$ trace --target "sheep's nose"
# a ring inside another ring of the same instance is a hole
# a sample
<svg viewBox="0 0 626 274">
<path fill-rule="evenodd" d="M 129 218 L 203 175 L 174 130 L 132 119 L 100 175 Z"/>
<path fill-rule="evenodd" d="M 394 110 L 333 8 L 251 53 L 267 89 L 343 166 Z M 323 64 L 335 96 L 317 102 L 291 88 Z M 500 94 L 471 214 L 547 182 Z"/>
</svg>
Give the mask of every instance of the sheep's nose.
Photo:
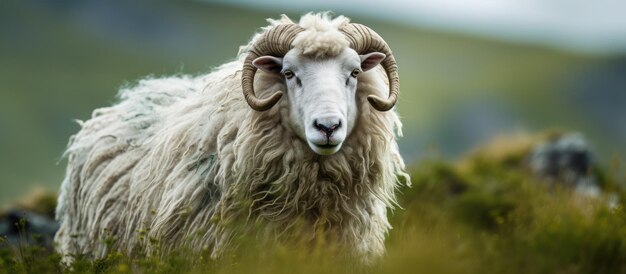
<svg viewBox="0 0 626 274">
<path fill-rule="evenodd" d="M 326 135 L 327 138 L 330 138 L 334 131 L 341 127 L 341 120 L 337 119 L 319 119 L 321 120 L 316 119 L 315 121 L 314 119 L 314 127 Z"/>
</svg>

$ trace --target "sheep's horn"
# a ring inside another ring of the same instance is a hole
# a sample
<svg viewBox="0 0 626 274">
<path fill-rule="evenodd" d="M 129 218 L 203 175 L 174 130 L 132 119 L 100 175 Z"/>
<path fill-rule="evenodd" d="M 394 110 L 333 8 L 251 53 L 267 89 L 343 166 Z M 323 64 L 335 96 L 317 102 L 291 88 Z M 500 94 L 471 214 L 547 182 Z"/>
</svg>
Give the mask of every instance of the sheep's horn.
<svg viewBox="0 0 626 274">
<path fill-rule="evenodd" d="M 397 100 L 399 85 L 398 67 L 394 57 L 390 48 L 387 44 L 377 33 L 366 26 L 354 23 L 344 24 L 340 29 L 346 36 L 350 43 L 350 47 L 355 50 L 358 54 L 364 54 L 376 51 L 386 54 L 386 57 L 381 64 L 386 71 L 389 81 L 389 94 L 387 100 L 374 95 L 369 95 L 367 98 L 371 105 L 376 109 L 380 111 L 387 111 L 394 107 Z"/>
<path fill-rule="evenodd" d="M 305 30 L 296 24 L 282 24 L 274 27 L 263 34 L 250 48 L 247 56 L 244 62 L 242 73 L 242 86 L 244 97 L 252 109 L 259 111 L 264 111 L 269 109 L 277 103 L 283 95 L 283 91 L 277 91 L 268 98 L 261 99 L 256 97 L 253 85 L 254 79 L 257 69 L 252 63 L 254 59 L 265 55 L 269 55 L 277 57 L 283 57 L 290 49 L 291 45 L 297 34 Z"/>
</svg>

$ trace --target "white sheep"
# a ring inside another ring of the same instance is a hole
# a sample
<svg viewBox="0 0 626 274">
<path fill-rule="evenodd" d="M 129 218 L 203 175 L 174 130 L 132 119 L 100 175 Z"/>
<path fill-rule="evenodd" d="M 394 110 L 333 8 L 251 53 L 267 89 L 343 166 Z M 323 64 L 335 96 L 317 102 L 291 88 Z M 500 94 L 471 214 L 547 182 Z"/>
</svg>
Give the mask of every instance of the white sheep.
<svg viewBox="0 0 626 274">
<path fill-rule="evenodd" d="M 61 187 L 56 215 L 62 225 L 55 238 L 59 252 L 66 255 L 85 254 L 93 258 L 102 257 L 112 249 L 131 254 L 136 250 L 167 252 L 183 247 L 195 250 L 209 249 L 216 258 L 228 247 L 234 236 L 248 235 L 266 242 L 323 241 L 340 247 L 365 260 L 376 258 L 384 252 L 384 238 L 390 226 L 385 212 L 395 204 L 394 191 L 401 182 L 410 183 L 395 140 L 401 133 L 401 122 L 393 109 L 398 91 L 397 67 L 389 47 L 375 32 L 342 16 L 332 19 L 326 14 L 306 14 L 297 25 L 285 16 L 273 21 L 241 49 L 238 58 L 201 77 L 183 76 L 141 80 L 138 85 L 121 90 L 118 104 L 95 110 L 91 119 L 82 123 L 82 129 L 71 138 L 66 154 L 68 158 L 67 173 Z M 104 240 L 110 236 L 116 241 L 105 244 Z"/>
</svg>

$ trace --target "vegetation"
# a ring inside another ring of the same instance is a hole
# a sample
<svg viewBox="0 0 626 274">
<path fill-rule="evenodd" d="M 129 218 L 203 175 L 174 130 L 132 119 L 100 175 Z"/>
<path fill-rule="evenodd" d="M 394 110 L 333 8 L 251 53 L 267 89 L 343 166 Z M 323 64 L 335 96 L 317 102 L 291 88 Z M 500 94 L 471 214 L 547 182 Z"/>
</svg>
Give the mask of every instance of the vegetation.
<svg viewBox="0 0 626 274">
<path fill-rule="evenodd" d="M 97 6 L 92 9 L 103 13 L 66 14 L 35 1 L 22 2 L 14 1 L 0 8 L 0 24 L 11 38 L 0 43 L 0 126 L 0 148 L 7 157 L 0 158 L 0 202 L 4 202 L 31 187 L 34 182 L 46 182 L 51 189 L 57 189 L 64 169 L 55 166 L 70 135 L 78 129 L 71 118 L 87 119 L 94 108 L 110 105 L 120 84 L 152 74 L 201 73 L 235 56 L 237 50 L 268 17 L 277 17 L 277 12 L 250 11 L 189 1 L 154 3 L 142 8 L 130 7 L 115 9 L 113 16 L 125 11 L 128 18 L 147 18 L 149 12 L 157 15 L 148 28 L 124 27 L 131 32 L 118 34 L 116 24 L 109 28 L 79 18 L 107 18 L 106 9 Z M 366 268 L 374 273 L 626 273 L 626 192 L 622 189 L 626 179 L 621 161 L 604 168 L 596 167 L 592 170 L 607 197 L 590 198 L 530 174 L 524 163 L 531 142 L 524 138 L 508 138 L 481 148 L 457 162 L 450 162 L 437 157 L 421 161 L 412 168 L 413 187 L 400 189 L 400 207 L 390 214 L 393 227 L 387 242 L 388 254 L 376 265 Z M 531 128 L 559 125 L 582 130 L 595 140 L 599 150 L 613 152 L 621 143 L 599 128 L 588 112 L 572 102 L 570 89 L 580 83 L 575 81 L 611 61 L 611 57 L 584 56 L 542 48 L 517 45 L 411 28 L 360 18 L 354 20 L 374 26 L 394 48 L 403 77 L 400 109 L 406 129 L 401 147 L 410 157 L 426 143 L 435 140 L 446 148 L 458 141 L 441 126 L 467 100 L 502 102 L 519 108 L 515 115 L 526 117 Z M 261 248 L 243 244 L 239 251 L 215 261 L 204 252 L 181 251 L 165 258 L 139 255 L 130 259 L 115 251 L 96 261 L 77 256 L 71 265 L 61 264 L 61 257 L 46 248 L 42 236 L 31 233 L 23 220 L 15 224 L 21 232 L 16 243 L 0 235 L 0 273 L 326 273 L 365 272 L 353 263 L 333 257 L 325 249 L 281 247 Z M 19 207 L 45 215 L 52 215 L 55 197 L 41 194 L 38 199 L 20 201 Z M 173 27 L 170 33 L 150 33 L 158 23 Z M 617 204 L 608 203 L 616 196 Z M 440 135 L 423 136 L 435 132 Z"/>
<path fill-rule="evenodd" d="M 475 151 L 459 161 L 452 163 L 438 159 L 425 160 L 412 169 L 413 187 L 401 189 L 400 202 L 402 209 L 397 209 L 390 215 L 394 228 L 388 237 L 387 254 L 380 262 L 364 268 L 334 256 L 324 248 L 297 248 L 282 246 L 260 248 L 244 243 L 238 250 L 217 260 L 211 259 L 207 253 L 184 251 L 165 257 L 139 255 L 131 259 L 117 252 L 110 253 L 105 258 L 93 261 L 77 256 L 71 265 L 61 264 L 61 257 L 37 245 L 9 245 L 1 243 L 5 248 L 0 249 L 0 273 L 235 273 L 410 273 L 626 273 L 626 214 L 623 203 L 626 197 L 621 185 L 624 181 L 621 164 L 618 160 L 607 172 L 595 167 L 592 172 L 606 191 L 605 197 L 589 197 L 532 175 L 526 168 L 526 156 L 532 142 L 524 138 L 507 138 L 508 142 L 497 141 Z M 618 202 L 609 203 L 609 196 L 617 197 Z"/>
</svg>

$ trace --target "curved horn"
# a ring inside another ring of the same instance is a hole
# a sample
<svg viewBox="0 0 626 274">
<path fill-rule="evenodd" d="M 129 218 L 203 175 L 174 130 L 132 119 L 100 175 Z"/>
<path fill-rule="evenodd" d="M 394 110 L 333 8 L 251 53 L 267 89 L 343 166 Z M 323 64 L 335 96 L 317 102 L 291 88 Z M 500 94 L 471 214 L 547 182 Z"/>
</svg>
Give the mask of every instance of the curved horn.
<svg viewBox="0 0 626 274">
<path fill-rule="evenodd" d="M 277 91 L 268 98 L 262 99 L 256 97 L 253 85 L 254 77 L 256 73 L 257 69 L 252 63 L 254 59 L 264 55 L 269 55 L 279 57 L 284 56 L 290 49 L 291 44 L 298 33 L 302 32 L 304 29 L 295 24 L 280 24 L 265 32 L 250 48 L 249 52 L 244 62 L 242 73 L 242 86 L 244 97 L 252 109 L 259 111 L 264 111 L 269 109 L 276 104 L 283 95 L 283 91 Z"/>
<path fill-rule="evenodd" d="M 358 54 L 364 54 L 376 51 L 383 53 L 387 56 L 381 64 L 386 71 L 389 81 L 389 94 L 387 99 L 380 98 L 379 96 L 373 95 L 369 95 L 367 98 L 371 105 L 376 109 L 380 111 L 388 111 L 394 106 L 397 100 L 399 85 L 398 67 L 394 57 L 390 48 L 387 44 L 377 33 L 366 26 L 354 23 L 353 23 L 343 25 L 340 29 L 347 37 L 350 43 L 350 47 L 355 50 Z"/>
</svg>

